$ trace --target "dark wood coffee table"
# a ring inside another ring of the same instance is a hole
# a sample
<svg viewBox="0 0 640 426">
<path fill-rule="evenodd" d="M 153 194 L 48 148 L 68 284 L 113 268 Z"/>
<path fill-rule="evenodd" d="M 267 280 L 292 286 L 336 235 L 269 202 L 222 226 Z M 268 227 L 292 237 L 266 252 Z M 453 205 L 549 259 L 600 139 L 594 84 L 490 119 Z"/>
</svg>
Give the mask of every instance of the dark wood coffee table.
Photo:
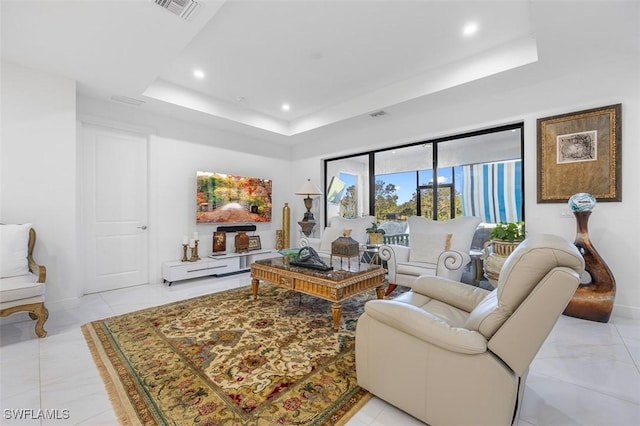
<svg viewBox="0 0 640 426">
<path fill-rule="evenodd" d="M 381 300 L 384 296 L 385 271 L 380 265 L 354 264 L 347 270 L 320 271 L 308 268 L 290 265 L 281 257 L 268 259 L 259 260 L 251 264 L 252 289 L 253 297 L 257 299 L 260 280 L 270 282 L 280 287 L 321 298 L 333 302 L 331 308 L 334 330 L 338 331 L 342 312 L 341 302 L 353 296 L 370 290 L 375 289 L 377 298 Z"/>
</svg>

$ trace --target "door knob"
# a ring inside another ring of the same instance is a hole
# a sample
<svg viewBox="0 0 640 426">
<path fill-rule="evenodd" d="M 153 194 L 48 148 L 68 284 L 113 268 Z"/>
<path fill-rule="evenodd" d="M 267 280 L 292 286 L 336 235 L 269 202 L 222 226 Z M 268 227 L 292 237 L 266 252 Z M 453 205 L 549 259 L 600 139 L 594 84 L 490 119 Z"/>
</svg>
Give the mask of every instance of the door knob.
<svg viewBox="0 0 640 426">
<path fill-rule="evenodd" d="M 145 225 L 137 227 L 139 229 L 145 230 L 148 228 L 146 227 L 148 226 Z"/>
</svg>

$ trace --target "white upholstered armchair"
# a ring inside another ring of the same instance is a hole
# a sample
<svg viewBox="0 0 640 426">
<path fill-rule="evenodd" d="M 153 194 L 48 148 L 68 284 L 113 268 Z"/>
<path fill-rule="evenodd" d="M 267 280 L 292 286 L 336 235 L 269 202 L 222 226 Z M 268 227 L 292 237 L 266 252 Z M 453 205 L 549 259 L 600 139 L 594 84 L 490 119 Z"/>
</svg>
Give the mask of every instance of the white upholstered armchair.
<svg viewBox="0 0 640 426">
<path fill-rule="evenodd" d="M 464 268 L 471 260 L 469 253 L 475 230 L 481 222 L 481 218 L 473 216 L 466 216 L 444 221 L 436 221 L 418 216 L 412 216 L 408 218 L 409 238 L 409 246 L 393 245 L 382 245 L 379 250 L 379 256 L 382 260 L 387 262 L 389 286 L 386 293 L 391 293 L 397 285 L 406 286 L 411 286 L 417 277 L 424 274 L 442 277 L 456 281 L 460 281 Z"/>
<path fill-rule="evenodd" d="M 30 224 L 0 224 L 0 317 L 4 317 L 17 312 L 27 312 L 32 320 L 36 320 L 35 332 L 38 337 L 45 337 L 47 333 L 44 329 L 44 325 L 48 317 L 48 311 L 44 304 L 45 294 L 46 268 L 42 265 L 37 264 L 33 257 L 33 253 L 36 240 L 36 233 Z"/>
<path fill-rule="evenodd" d="M 491 291 L 438 277 L 423 276 L 414 281 L 411 291 L 404 293 L 393 300 L 368 301 L 356 327 L 356 367 L 358 384 L 375 395 L 430 425 L 483 426 L 509 425 L 516 422 L 529 366 L 577 288 L 584 265 L 583 257 L 572 243 L 553 235 L 534 235 L 527 238 L 507 259 L 501 272 L 497 288 Z"/>
</svg>

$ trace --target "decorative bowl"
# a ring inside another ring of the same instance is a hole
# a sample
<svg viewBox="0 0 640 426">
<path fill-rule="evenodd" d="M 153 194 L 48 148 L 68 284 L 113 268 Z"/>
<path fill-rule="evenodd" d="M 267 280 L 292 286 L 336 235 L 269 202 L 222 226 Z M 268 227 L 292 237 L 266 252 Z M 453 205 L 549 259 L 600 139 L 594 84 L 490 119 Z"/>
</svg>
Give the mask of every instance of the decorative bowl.
<svg viewBox="0 0 640 426">
<path fill-rule="evenodd" d="M 595 206 L 596 202 L 596 198 L 592 195 L 588 193 L 576 193 L 569 198 L 568 204 L 572 211 L 576 212 L 587 211 L 591 211 Z"/>
</svg>

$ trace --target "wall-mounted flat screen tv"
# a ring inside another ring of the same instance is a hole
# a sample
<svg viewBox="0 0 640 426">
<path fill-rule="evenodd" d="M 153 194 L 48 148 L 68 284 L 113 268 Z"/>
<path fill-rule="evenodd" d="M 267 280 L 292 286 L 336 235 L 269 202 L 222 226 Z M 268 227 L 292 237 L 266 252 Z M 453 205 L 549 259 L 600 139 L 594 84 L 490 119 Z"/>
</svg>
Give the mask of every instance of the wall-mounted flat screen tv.
<svg viewBox="0 0 640 426">
<path fill-rule="evenodd" d="M 267 179 L 198 171 L 197 175 L 196 204 L 197 202 L 196 217 L 196 223 L 235 223 L 258 222 L 270 222 L 272 213 L 272 181 Z"/>
</svg>

